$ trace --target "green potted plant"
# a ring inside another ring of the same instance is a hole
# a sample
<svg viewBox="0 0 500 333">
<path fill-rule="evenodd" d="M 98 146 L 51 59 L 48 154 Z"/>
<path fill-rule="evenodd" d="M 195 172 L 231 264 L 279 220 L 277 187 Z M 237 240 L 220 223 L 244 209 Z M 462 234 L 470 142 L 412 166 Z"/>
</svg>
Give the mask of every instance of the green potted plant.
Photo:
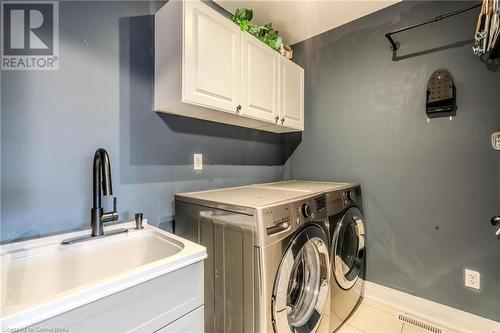
<svg viewBox="0 0 500 333">
<path fill-rule="evenodd" d="M 282 38 L 276 30 L 272 27 L 272 23 L 268 23 L 262 26 L 257 26 L 252 24 L 251 21 L 253 17 L 253 12 L 251 9 L 243 8 L 241 9 L 237 9 L 235 13 L 232 18 L 233 22 L 234 22 L 240 26 L 241 30 L 245 31 L 251 34 L 275 50 L 279 52 L 283 45 Z"/>
</svg>

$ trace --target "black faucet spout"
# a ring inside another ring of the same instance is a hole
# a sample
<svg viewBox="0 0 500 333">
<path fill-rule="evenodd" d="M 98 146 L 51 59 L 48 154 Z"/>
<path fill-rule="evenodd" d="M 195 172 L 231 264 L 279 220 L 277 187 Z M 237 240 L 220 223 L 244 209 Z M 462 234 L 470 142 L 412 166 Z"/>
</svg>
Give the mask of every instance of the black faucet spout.
<svg viewBox="0 0 500 333">
<path fill-rule="evenodd" d="M 93 169 L 93 208 L 97 208 L 101 207 L 101 184 L 102 186 L 102 195 L 112 195 L 112 186 L 110 164 L 109 156 L 106 150 L 100 147 L 94 154 Z"/>
<path fill-rule="evenodd" d="M 91 210 L 91 220 L 92 236 L 101 236 L 104 234 L 103 225 L 104 222 L 114 221 L 118 219 L 118 214 L 116 208 L 116 198 L 114 198 L 114 208 L 112 212 L 104 213 L 101 204 L 101 195 L 112 195 L 113 193 L 112 189 L 111 170 L 109 156 L 106 150 L 100 147 L 94 154 L 93 169 L 93 206 Z"/>
</svg>

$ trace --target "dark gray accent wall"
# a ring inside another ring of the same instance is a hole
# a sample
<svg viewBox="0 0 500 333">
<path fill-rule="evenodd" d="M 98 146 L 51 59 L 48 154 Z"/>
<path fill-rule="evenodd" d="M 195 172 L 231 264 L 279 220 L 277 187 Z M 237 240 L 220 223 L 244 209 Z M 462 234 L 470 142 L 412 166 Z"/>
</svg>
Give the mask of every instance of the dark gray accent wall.
<svg viewBox="0 0 500 333">
<path fill-rule="evenodd" d="M 294 47 L 296 59 L 306 70 L 306 89 L 305 128 L 301 143 L 286 165 L 287 177 L 358 182 L 362 185 L 368 242 L 367 273 L 368 280 L 495 320 L 500 321 L 500 241 L 495 236 L 489 218 L 500 213 L 500 152 L 495 152 L 490 145 L 490 133 L 500 130 L 500 62 L 486 63 L 471 53 L 471 41 L 477 18 L 477 10 L 394 36 L 401 44 L 400 61 L 394 61 L 383 33 L 465 6 L 467 2 L 408 2 L 398 4 L 303 42 Z M 451 120 L 447 118 L 432 119 L 428 124 L 425 112 L 425 94 L 427 81 L 433 71 L 441 68 L 449 69 L 455 81 L 458 98 L 457 116 Z M 481 275 L 481 291 L 476 291 L 464 288 L 464 267 L 480 271 Z"/>
<path fill-rule="evenodd" d="M 282 135 L 155 113 L 152 109 L 153 67 L 153 14 L 163 2 L 131 1 L 110 1 L 84 2 L 62 1 L 60 5 L 60 71 L 1 72 L 1 240 L 5 241 L 80 228 L 89 227 L 91 199 L 92 161 L 94 151 L 101 146 L 107 149 L 111 158 L 114 194 L 118 197 L 118 206 L 121 219 L 131 219 L 134 212 L 142 211 L 152 224 L 158 225 L 173 220 L 173 193 L 179 192 L 240 185 L 254 182 L 278 180 L 282 174 L 282 166 L 285 160 Z M 202 173 L 194 173 L 192 165 L 194 152 L 203 153 L 205 167 Z M 109 209 L 111 200 L 106 200 Z"/>
</svg>

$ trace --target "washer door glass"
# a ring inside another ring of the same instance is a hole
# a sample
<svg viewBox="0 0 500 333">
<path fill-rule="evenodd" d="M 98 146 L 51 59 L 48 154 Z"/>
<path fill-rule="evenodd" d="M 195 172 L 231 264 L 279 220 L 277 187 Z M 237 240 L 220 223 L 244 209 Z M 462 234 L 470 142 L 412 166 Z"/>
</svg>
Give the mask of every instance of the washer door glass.
<svg viewBox="0 0 500 333">
<path fill-rule="evenodd" d="M 287 250 L 283 258 L 278 271 L 273 292 L 273 321 L 277 332 L 313 332 L 319 323 L 323 313 L 328 292 L 330 268 L 326 233 L 318 225 L 310 225 L 298 233 Z"/>
<path fill-rule="evenodd" d="M 363 219 L 361 212 L 357 208 L 353 207 L 348 210 L 337 225 L 334 234 L 332 244 L 333 269 L 335 278 L 340 287 L 347 290 L 353 287 L 357 280 L 364 262 L 365 244 L 365 235 Z"/>
</svg>

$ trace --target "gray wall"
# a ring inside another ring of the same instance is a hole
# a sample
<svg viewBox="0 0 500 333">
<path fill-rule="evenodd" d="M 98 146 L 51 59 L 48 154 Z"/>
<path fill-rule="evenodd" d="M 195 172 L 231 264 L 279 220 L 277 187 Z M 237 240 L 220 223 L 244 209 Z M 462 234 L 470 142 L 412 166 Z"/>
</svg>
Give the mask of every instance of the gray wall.
<svg viewBox="0 0 500 333">
<path fill-rule="evenodd" d="M 369 237 L 367 267 L 368 280 L 496 320 L 500 320 L 500 242 L 494 235 L 489 221 L 492 216 L 500 214 L 500 153 L 492 151 L 489 135 L 500 128 L 500 62 L 485 64 L 472 54 L 470 38 L 475 28 L 477 11 L 467 13 L 436 24 L 399 34 L 396 38 L 401 42 L 400 56 L 414 54 L 393 62 L 384 32 L 467 5 L 463 2 L 404 2 L 295 45 L 296 60 L 306 68 L 306 121 L 301 143 L 285 166 L 288 178 L 320 179 L 361 182 L 364 198 L 364 208 Z M 448 68 L 455 80 L 458 97 L 457 117 L 434 119 L 427 124 L 425 112 L 425 90 L 428 79 L 435 69 Z M 480 292 L 464 289 L 464 266 L 481 272 L 482 286 Z"/>
<path fill-rule="evenodd" d="M 5 241 L 89 226 L 91 200 L 92 160 L 94 151 L 101 146 L 107 149 L 111 158 L 114 189 L 121 218 L 129 220 L 134 212 L 142 211 L 152 223 L 158 225 L 171 220 L 173 212 L 173 193 L 178 192 L 239 185 L 253 182 L 277 180 L 281 177 L 284 160 L 283 136 L 252 130 L 178 117 L 157 114 L 152 110 L 153 38 L 153 13 L 162 3 L 121 1 L 117 2 L 60 2 L 60 70 L 51 72 L 1 72 L 1 240 Z M 192 171 L 192 159 L 195 152 L 203 152 L 205 168 L 201 174 Z"/>
</svg>

